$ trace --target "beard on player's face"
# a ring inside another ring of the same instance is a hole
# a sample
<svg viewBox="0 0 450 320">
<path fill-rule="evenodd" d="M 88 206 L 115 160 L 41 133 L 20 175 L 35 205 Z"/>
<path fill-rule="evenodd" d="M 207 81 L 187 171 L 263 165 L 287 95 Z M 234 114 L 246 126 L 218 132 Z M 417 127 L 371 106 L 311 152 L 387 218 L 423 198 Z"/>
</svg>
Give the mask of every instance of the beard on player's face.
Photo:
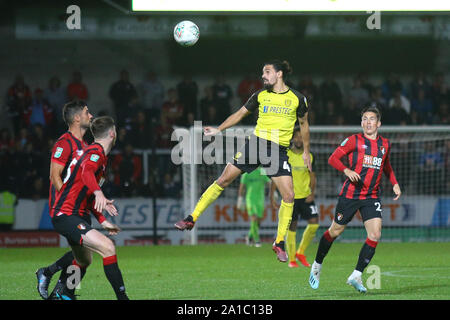
<svg viewBox="0 0 450 320">
<path fill-rule="evenodd" d="M 264 88 L 267 90 L 272 90 L 274 86 L 275 82 L 274 83 L 270 83 L 270 81 L 265 79 L 263 80 L 264 86 Z"/>
</svg>

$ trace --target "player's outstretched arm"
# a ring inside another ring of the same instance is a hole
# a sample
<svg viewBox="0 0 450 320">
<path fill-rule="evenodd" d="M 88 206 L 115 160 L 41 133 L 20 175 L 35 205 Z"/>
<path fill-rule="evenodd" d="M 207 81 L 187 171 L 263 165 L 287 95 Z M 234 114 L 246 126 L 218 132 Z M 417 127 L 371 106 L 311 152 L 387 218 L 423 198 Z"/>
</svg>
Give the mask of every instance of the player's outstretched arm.
<svg viewBox="0 0 450 320">
<path fill-rule="evenodd" d="M 238 123 L 246 116 L 250 113 L 245 106 L 243 106 L 237 111 L 228 117 L 218 128 L 212 127 L 206 127 L 204 128 L 204 132 L 205 136 L 215 135 L 237 124 Z"/>
</svg>

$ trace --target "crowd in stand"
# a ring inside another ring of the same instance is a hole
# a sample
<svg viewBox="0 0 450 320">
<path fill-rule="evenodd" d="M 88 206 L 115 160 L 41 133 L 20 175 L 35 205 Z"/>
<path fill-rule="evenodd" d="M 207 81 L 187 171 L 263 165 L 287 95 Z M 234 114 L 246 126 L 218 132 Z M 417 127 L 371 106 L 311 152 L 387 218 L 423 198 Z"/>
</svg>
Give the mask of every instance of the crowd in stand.
<svg viewBox="0 0 450 320">
<path fill-rule="evenodd" d="M 232 112 L 231 99 L 237 95 L 241 107 L 252 94 L 263 86 L 259 78 L 246 74 L 236 88 L 232 88 L 223 76 L 219 76 L 199 94 L 199 87 L 194 79 L 187 75 L 174 87 L 167 88 L 154 72 L 148 72 L 140 84 L 131 83 L 128 70 L 122 70 L 118 80 L 111 84 L 109 93 L 118 129 L 117 145 L 110 161 L 108 182 L 104 187 L 111 196 L 119 197 L 156 195 L 160 197 L 181 197 L 181 173 L 179 168 L 163 157 L 150 160 L 149 178 L 143 179 L 143 168 L 142 157 L 135 151 L 145 149 L 170 149 L 174 143 L 170 139 L 174 126 L 191 126 L 196 119 L 208 125 L 218 125 Z M 56 75 L 50 79 L 47 88 L 29 88 L 23 76 L 18 76 L 7 90 L 2 117 L 6 117 L 11 125 L 0 129 L 0 189 L 8 188 L 20 197 L 36 199 L 48 197 L 48 175 L 51 149 L 55 141 L 67 128 L 62 119 L 62 107 L 70 99 L 80 99 L 89 102 L 89 90 L 83 82 L 82 73 L 75 71 L 70 83 L 64 86 Z M 310 107 L 309 118 L 311 125 L 357 125 L 360 121 L 360 110 L 367 102 L 376 106 L 382 111 L 382 124 L 387 125 L 449 125 L 450 86 L 446 84 L 444 74 L 438 73 L 430 77 L 422 73 L 417 74 L 408 84 L 395 74 L 390 74 L 380 83 L 371 82 L 366 73 L 355 75 L 350 90 L 343 90 L 343 86 L 330 75 L 325 76 L 322 82 L 315 84 L 311 77 L 306 76 L 297 83 L 287 83 L 307 97 Z M 251 115 L 243 120 L 243 124 L 250 125 L 255 123 L 256 115 Z"/>
</svg>

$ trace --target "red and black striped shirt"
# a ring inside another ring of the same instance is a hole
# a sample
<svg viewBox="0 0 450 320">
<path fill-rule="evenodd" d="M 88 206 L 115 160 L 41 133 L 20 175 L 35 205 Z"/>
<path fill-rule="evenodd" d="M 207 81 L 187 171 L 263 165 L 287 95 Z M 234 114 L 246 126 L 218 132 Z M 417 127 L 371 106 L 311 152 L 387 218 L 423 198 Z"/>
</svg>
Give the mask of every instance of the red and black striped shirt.
<svg viewBox="0 0 450 320">
<path fill-rule="evenodd" d="M 68 131 L 61 136 L 55 143 L 52 150 L 51 161 L 59 164 L 64 167 L 61 178 L 64 179 L 67 173 L 67 171 L 71 162 L 88 144 L 84 141 L 82 141 L 73 136 L 73 134 L 69 131 Z M 52 208 L 56 197 L 57 191 L 50 180 L 49 197 L 49 211 L 51 218 L 53 216 Z"/>
<path fill-rule="evenodd" d="M 63 214 L 68 215 L 77 214 L 82 216 L 89 213 L 90 209 L 101 224 L 105 219 L 102 214 L 92 209 L 93 203 L 93 192 L 99 190 L 105 175 L 105 171 L 107 162 L 107 158 L 101 145 L 97 143 L 93 143 L 83 149 L 77 157 L 72 160 L 68 170 L 67 176 L 64 180 L 63 188 L 58 192 L 51 211 L 57 216 Z"/>
<path fill-rule="evenodd" d="M 362 179 L 357 183 L 353 183 L 347 178 L 343 185 L 339 196 L 351 199 L 358 199 L 379 198 L 380 184 L 383 170 L 393 185 L 397 184 L 396 178 L 389 160 L 389 156 L 391 147 L 389 140 L 379 135 L 375 140 L 369 139 L 361 133 L 350 136 L 344 140 L 338 148 L 333 152 L 328 161 L 331 166 L 340 171 L 344 171 L 345 166 L 340 159 L 346 155 L 348 158 L 349 168 L 359 174 Z"/>
</svg>

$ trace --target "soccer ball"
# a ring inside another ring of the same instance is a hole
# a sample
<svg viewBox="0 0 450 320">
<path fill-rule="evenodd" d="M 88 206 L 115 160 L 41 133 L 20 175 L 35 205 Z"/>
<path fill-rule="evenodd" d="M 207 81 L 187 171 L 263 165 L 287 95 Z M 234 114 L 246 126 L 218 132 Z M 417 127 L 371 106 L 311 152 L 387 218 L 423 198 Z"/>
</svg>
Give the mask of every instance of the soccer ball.
<svg viewBox="0 0 450 320">
<path fill-rule="evenodd" d="M 188 46 L 192 46 L 198 41 L 200 33 L 199 30 L 198 26 L 194 23 L 188 20 L 180 22 L 175 26 L 174 31 L 174 38 L 180 45 L 188 47 Z"/>
</svg>

